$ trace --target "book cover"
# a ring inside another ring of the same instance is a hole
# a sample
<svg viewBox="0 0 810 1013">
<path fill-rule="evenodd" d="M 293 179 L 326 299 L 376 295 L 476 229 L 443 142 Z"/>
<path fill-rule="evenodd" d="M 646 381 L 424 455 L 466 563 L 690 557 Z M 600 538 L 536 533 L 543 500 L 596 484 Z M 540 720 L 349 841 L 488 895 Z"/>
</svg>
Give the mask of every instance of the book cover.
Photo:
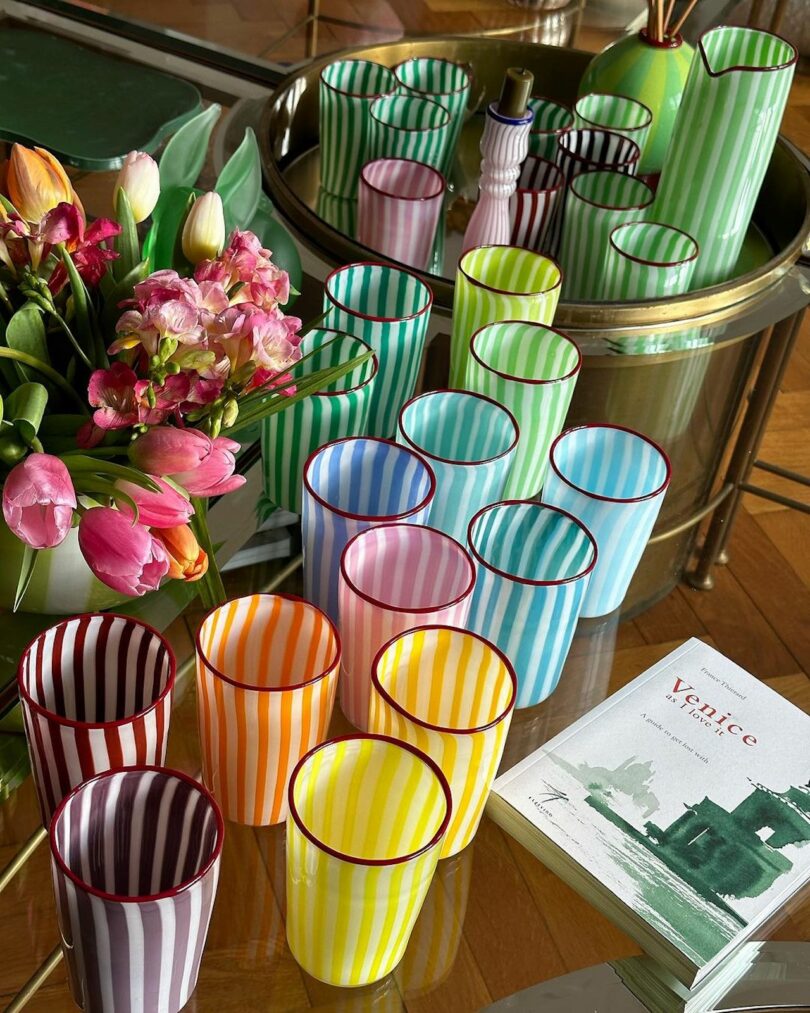
<svg viewBox="0 0 810 1013">
<path fill-rule="evenodd" d="M 654 936 L 662 953 L 674 955 L 670 966 L 688 986 L 695 984 L 810 878 L 810 717 L 709 646 L 692 639 L 495 781 L 490 806 L 492 817 L 503 823 L 498 797 L 537 829 L 537 840 L 556 846 L 555 870 L 588 895 L 599 892 L 627 911 L 622 926 L 644 943 Z"/>
</svg>

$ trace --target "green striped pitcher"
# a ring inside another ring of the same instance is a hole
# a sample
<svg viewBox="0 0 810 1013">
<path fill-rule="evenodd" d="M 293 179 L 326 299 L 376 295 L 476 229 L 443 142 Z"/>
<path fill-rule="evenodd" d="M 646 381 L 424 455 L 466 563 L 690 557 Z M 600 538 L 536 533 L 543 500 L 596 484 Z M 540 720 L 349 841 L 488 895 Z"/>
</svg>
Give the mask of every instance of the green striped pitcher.
<svg viewBox="0 0 810 1013">
<path fill-rule="evenodd" d="M 305 462 L 314 450 L 335 439 L 364 435 L 377 368 L 377 357 L 372 357 L 321 391 L 264 420 L 261 435 L 262 464 L 265 496 L 278 507 L 300 514 L 302 503 L 302 478 Z M 359 339 L 347 334 L 317 327 L 306 334 L 301 343 L 302 354 L 315 353 L 299 370 L 291 369 L 294 376 L 336 366 L 368 352 L 370 347 Z"/>
<path fill-rule="evenodd" d="M 795 47 L 781 38 L 759 30 L 739 27 L 721 27 L 705 32 L 698 43 L 676 122 L 667 160 L 663 168 L 651 219 L 685 230 L 699 243 L 700 251 L 692 282 L 694 290 L 726 281 L 736 265 L 774 147 L 798 57 Z"/>
<path fill-rule="evenodd" d="M 430 57 L 419 57 L 407 60 L 394 67 L 394 72 L 404 92 L 433 100 L 447 110 L 451 118 L 443 164 L 439 167 L 446 177 L 452 166 L 468 103 L 471 85 L 470 71 L 461 64 L 446 59 Z"/>
<path fill-rule="evenodd" d="M 371 128 L 366 161 L 389 157 L 410 159 L 441 169 L 443 165 L 451 131 L 451 115 L 445 108 L 436 102 L 421 97 L 405 95 L 396 95 L 377 99 L 370 107 Z"/>
<path fill-rule="evenodd" d="M 581 367 L 582 357 L 579 348 L 569 336 L 553 328 L 526 321 L 508 321 L 488 324 L 477 331 L 471 342 L 471 354 L 467 364 L 465 388 L 488 396 L 509 410 L 518 422 L 519 438 L 504 492 L 503 499 L 531 499 L 542 489 L 550 446 L 562 429 Z"/>
<path fill-rule="evenodd" d="M 525 320 L 548 324 L 552 322 L 559 298 L 562 274 L 555 260 L 535 252 L 514 246 L 493 245 L 476 247 L 466 252 L 459 260 L 454 296 L 451 347 L 450 382 L 453 387 L 464 386 L 471 337 L 484 325 L 503 320 Z"/>
<path fill-rule="evenodd" d="M 344 197 L 356 197 L 360 170 L 366 160 L 370 127 L 370 107 L 378 97 L 396 93 L 398 86 L 396 78 L 389 68 L 367 60 L 341 60 L 326 66 L 321 73 L 319 89 L 320 125 L 320 175 L 322 188 L 334 195 Z"/>
<path fill-rule="evenodd" d="M 611 233 L 605 268 L 604 298 L 610 301 L 635 301 L 673 297 L 688 292 L 698 256 L 698 246 L 693 238 L 681 230 L 654 222 L 637 221 L 617 226 Z"/>
</svg>

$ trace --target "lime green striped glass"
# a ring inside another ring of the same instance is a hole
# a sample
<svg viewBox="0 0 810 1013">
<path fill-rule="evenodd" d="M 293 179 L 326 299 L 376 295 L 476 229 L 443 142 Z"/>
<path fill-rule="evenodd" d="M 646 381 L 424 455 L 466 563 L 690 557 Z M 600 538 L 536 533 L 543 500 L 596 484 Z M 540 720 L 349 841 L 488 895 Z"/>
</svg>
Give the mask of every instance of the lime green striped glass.
<svg viewBox="0 0 810 1013">
<path fill-rule="evenodd" d="M 574 127 L 574 115 L 568 107 L 553 100 L 542 97 L 532 97 L 528 104 L 534 116 L 529 136 L 529 154 L 544 158 L 552 162 L 556 161 L 558 139 L 561 134 Z"/>
<path fill-rule="evenodd" d="M 701 35 L 691 67 L 657 192 L 652 219 L 686 230 L 699 243 L 700 251 L 691 286 L 700 289 L 729 279 L 738 261 L 761 186 L 772 155 L 798 57 L 797 51 L 790 43 L 766 32 L 740 27 L 723 27 L 710 30 Z"/>
<path fill-rule="evenodd" d="M 541 254 L 522 248 L 502 245 L 478 246 L 466 252 L 459 260 L 454 295 L 451 347 L 450 382 L 452 387 L 462 387 L 465 382 L 471 339 L 474 333 L 486 324 L 506 320 L 523 320 L 546 324 L 552 322 L 559 298 L 562 274 L 555 261 Z"/>
<path fill-rule="evenodd" d="M 374 62 L 363 60 L 341 60 L 326 66 L 321 73 L 319 88 L 320 126 L 320 168 L 321 184 L 329 193 L 344 197 L 356 197 L 360 169 L 366 159 L 370 127 L 370 107 L 378 97 L 395 93 L 399 85 L 391 69 Z"/>
<path fill-rule="evenodd" d="M 422 360 L 433 297 L 430 288 L 410 271 L 378 263 L 355 263 L 338 268 L 327 277 L 324 289 L 324 326 L 347 332 L 366 342 L 375 352 L 378 362 L 378 372 L 372 392 L 367 425 L 367 436 L 390 438 L 394 435 L 400 408 L 414 393 Z"/>
<path fill-rule="evenodd" d="M 605 170 L 582 173 L 571 181 L 566 199 L 566 214 L 560 253 L 560 262 L 563 273 L 563 296 L 570 301 L 591 301 L 605 298 L 605 268 L 609 245 L 609 237 L 615 227 L 629 221 L 642 220 L 653 200 L 653 193 L 649 186 L 641 180 L 623 173 Z"/>
<path fill-rule="evenodd" d="M 693 238 L 681 230 L 654 222 L 630 222 L 619 226 L 611 232 L 605 271 L 605 299 L 613 301 L 635 301 L 676 296 L 688 292 L 698 255 L 698 245 Z"/>
<path fill-rule="evenodd" d="M 504 492 L 504 499 L 530 499 L 542 489 L 550 446 L 562 429 L 581 367 L 582 358 L 579 348 L 569 336 L 553 328 L 526 321 L 506 321 L 486 325 L 477 331 L 471 341 L 471 353 L 467 366 L 465 388 L 488 396 L 509 410 L 519 423 L 519 438 Z"/>
<path fill-rule="evenodd" d="M 589 128 L 609 130 L 627 137 L 636 143 L 640 151 L 640 160 L 643 161 L 646 144 L 650 135 L 654 115 L 647 106 L 638 100 L 621 95 L 593 92 L 580 97 L 574 106 L 575 128 Z"/>
<path fill-rule="evenodd" d="M 302 480 L 304 465 L 312 452 L 327 443 L 340 438 L 364 435 L 377 371 L 377 358 L 373 356 L 321 391 L 263 420 L 261 442 L 264 491 L 267 499 L 278 507 L 300 514 L 302 505 Z M 332 330 L 317 328 L 306 333 L 301 343 L 302 354 L 315 353 L 304 364 L 291 370 L 294 377 L 335 366 L 365 354 L 370 350 L 365 342 L 350 335 Z"/>
<path fill-rule="evenodd" d="M 431 99 L 446 109 L 451 118 L 443 163 L 439 168 L 447 176 L 452 165 L 468 103 L 471 85 L 471 77 L 467 67 L 446 59 L 430 57 L 417 57 L 405 61 L 394 67 L 394 72 L 404 93 Z"/>
<path fill-rule="evenodd" d="M 451 115 L 445 108 L 436 102 L 421 97 L 406 95 L 396 95 L 377 99 L 370 107 L 371 126 L 369 147 L 366 161 L 389 157 L 411 159 L 441 169 L 443 165 L 451 128 Z"/>
</svg>

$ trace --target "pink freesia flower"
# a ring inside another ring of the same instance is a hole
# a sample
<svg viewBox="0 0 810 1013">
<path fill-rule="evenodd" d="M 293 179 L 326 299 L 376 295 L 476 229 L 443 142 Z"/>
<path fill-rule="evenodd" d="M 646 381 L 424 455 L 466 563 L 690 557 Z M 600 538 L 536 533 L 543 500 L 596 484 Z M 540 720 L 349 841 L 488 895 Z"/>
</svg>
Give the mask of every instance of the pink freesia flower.
<svg viewBox="0 0 810 1013">
<path fill-rule="evenodd" d="M 3 515 L 8 526 L 17 537 L 34 549 L 51 548 L 61 543 L 67 535 L 72 523 L 73 511 L 77 505 L 76 495 L 69 472 L 63 461 L 55 456 L 41 453 L 33 453 L 13 468 L 5 480 L 3 491 Z"/>
<path fill-rule="evenodd" d="M 106 271 L 108 262 L 117 258 L 116 252 L 101 245 L 104 241 L 118 235 L 122 229 L 116 222 L 105 218 L 97 219 L 87 228 L 81 210 L 74 204 L 60 203 L 43 218 L 38 231 L 38 240 L 45 244 L 43 256 L 47 255 L 52 245 L 64 243 L 73 260 L 78 272 L 87 285 L 94 287 L 98 284 Z M 67 270 L 60 260 L 47 283 L 53 294 L 59 293 L 68 280 Z"/>
<path fill-rule="evenodd" d="M 195 279 L 201 283 L 206 281 L 219 282 L 228 291 L 237 285 L 241 287 L 231 295 L 231 304 L 251 303 L 264 310 L 272 310 L 288 301 L 290 293 L 289 275 L 271 262 L 271 251 L 263 248 L 257 236 L 249 231 L 234 230 L 228 245 L 218 258 L 201 262 L 195 270 Z"/>
<path fill-rule="evenodd" d="M 98 579 L 120 593 L 132 596 L 140 596 L 159 587 L 161 580 L 168 572 L 170 562 L 163 546 L 144 525 L 132 522 L 130 517 L 115 509 L 106 507 L 88 509 L 82 516 L 79 526 L 79 546 L 88 565 Z"/>
<path fill-rule="evenodd" d="M 254 362 L 258 368 L 273 373 L 281 373 L 301 357 L 298 347 L 301 338 L 296 333 L 302 324 L 299 318 L 285 316 L 280 310 L 262 311 L 251 305 L 239 305 L 231 307 L 211 322 L 208 331 L 208 345 L 217 355 L 214 369 L 215 375 L 226 376 L 249 362 Z"/>
<path fill-rule="evenodd" d="M 206 434 L 194 429 L 180 429 L 166 426 L 152 429 L 135 441 L 130 448 L 130 457 L 135 466 L 148 473 L 169 477 L 193 496 L 205 497 L 225 494 L 242 486 L 246 480 L 243 476 L 235 475 L 235 453 L 241 445 L 221 435 L 212 441 Z"/>
<path fill-rule="evenodd" d="M 92 417 L 93 430 L 85 425 L 77 436 L 80 446 L 91 447 L 99 442 L 97 430 L 111 430 L 128 428 L 137 424 L 159 425 L 171 415 L 179 410 L 179 406 L 187 401 L 191 388 L 191 379 L 184 374 L 169 375 L 160 387 L 148 380 L 138 378 L 136 373 L 123 362 L 113 362 L 108 369 L 94 371 L 91 375 L 88 387 L 88 401 L 96 410 Z M 154 394 L 154 404 L 150 404 L 149 395 L 150 387 Z"/>
<path fill-rule="evenodd" d="M 138 508 L 138 522 L 152 528 L 171 528 L 187 523 L 195 511 L 190 503 L 183 495 L 161 478 L 150 476 L 160 487 L 161 492 L 153 492 L 133 483 L 123 480 L 116 482 L 116 488 L 134 500 Z M 134 513 L 127 504 L 121 503 L 118 510 L 132 518 Z"/>
</svg>

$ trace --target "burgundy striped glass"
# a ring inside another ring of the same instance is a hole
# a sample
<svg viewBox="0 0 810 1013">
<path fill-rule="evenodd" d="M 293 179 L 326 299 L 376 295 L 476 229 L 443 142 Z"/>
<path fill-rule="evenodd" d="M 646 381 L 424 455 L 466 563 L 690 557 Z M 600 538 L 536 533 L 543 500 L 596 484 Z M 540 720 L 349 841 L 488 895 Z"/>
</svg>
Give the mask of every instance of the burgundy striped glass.
<svg viewBox="0 0 810 1013">
<path fill-rule="evenodd" d="M 185 774 L 155 767 L 132 767 L 100 774 L 76 787 L 59 805 L 50 828 L 51 866 L 59 924 L 71 990 L 76 1003 L 87 1013 L 178 1013 L 194 991 L 216 893 L 224 831 L 222 815 L 209 791 Z"/>
<path fill-rule="evenodd" d="M 99 773 L 126 766 L 164 763 L 175 674 L 175 657 L 166 640 L 153 628 L 133 618 L 109 613 L 72 617 L 40 633 L 26 649 L 20 660 L 17 677 L 32 768 L 43 822 L 46 827 L 61 800 L 78 784 Z"/>
<path fill-rule="evenodd" d="M 523 166 L 518 186 L 511 200 L 512 231 L 510 244 L 541 252 L 545 249 L 545 241 L 561 196 L 564 191 L 565 180 L 562 172 L 556 164 L 538 156 L 529 155 Z"/>
</svg>

